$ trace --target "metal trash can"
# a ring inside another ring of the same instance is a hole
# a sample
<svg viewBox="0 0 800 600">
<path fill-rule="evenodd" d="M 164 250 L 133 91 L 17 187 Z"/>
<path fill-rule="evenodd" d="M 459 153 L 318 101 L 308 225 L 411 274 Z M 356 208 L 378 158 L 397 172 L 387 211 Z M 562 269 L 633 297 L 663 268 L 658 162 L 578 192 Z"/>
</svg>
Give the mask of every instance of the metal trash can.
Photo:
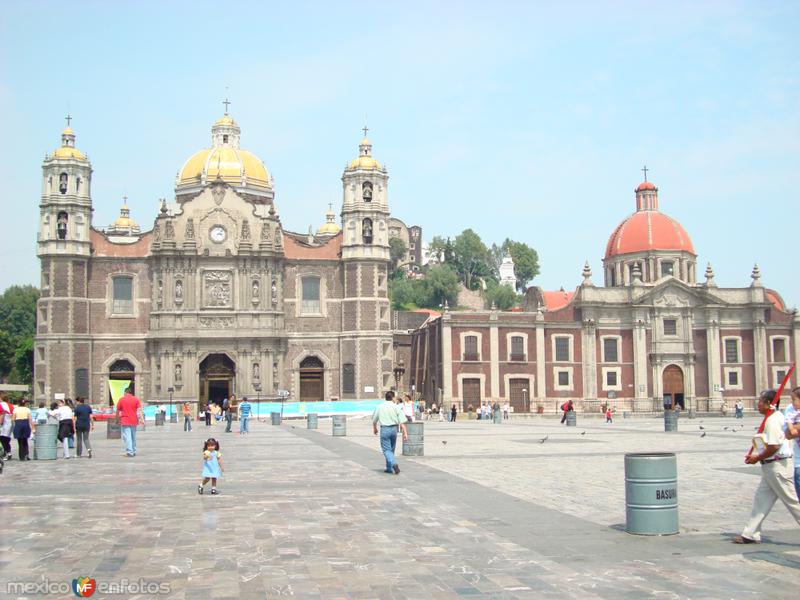
<svg viewBox="0 0 800 600">
<path fill-rule="evenodd" d="M 155 413 L 155 426 L 163 426 L 164 424 L 164 417 L 160 411 L 159 411 Z"/>
<path fill-rule="evenodd" d="M 573 427 L 577 425 L 577 420 L 575 411 L 568 411 L 566 417 L 566 426 L 571 426 Z"/>
<path fill-rule="evenodd" d="M 628 411 L 624 411 L 623 414 L 623 418 L 626 419 L 631 417 L 632 415 L 632 413 Z"/>
<path fill-rule="evenodd" d="M 502 422 L 502 411 L 500 410 L 495 410 L 497 411 L 493 411 L 493 422 L 497 424 L 503 423 Z"/>
<path fill-rule="evenodd" d="M 664 412 L 664 431 L 669 432 L 678 431 L 678 425 L 679 411 L 668 410 Z"/>
<path fill-rule="evenodd" d="M 403 440 L 402 453 L 403 456 L 424 456 L 424 423 L 420 422 L 410 422 L 406 424 L 408 436 L 408 440 Z"/>
<path fill-rule="evenodd" d="M 318 429 L 318 415 L 315 413 L 309 413 L 307 416 L 307 429 Z"/>
<path fill-rule="evenodd" d="M 121 426 L 120 422 L 118 418 L 112 418 L 107 420 L 107 432 L 106 439 L 121 439 Z"/>
<path fill-rule="evenodd" d="M 271 412 L 271 424 L 275 426 L 280 425 L 281 425 L 281 413 L 279 412 Z"/>
<path fill-rule="evenodd" d="M 670 535 L 678 533 L 678 507 L 677 462 L 675 453 L 628 453 L 625 457 L 626 533 L 643 535 Z"/>
<path fill-rule="evenodd" d="M 342 436 L 346 436 L 346 415 L 333 415 L 332 420 L 332 435 L 337 437 Z"/>
<path fill-rule="evenodd" d="M 178 417 L 177 412 L 171 412 L 170 415 L 170 423 L 177 423 L 178 421 Z"/>
<path fill-rule="evenodd" d="M 34 440 L 34 449 L 33 458 L 39 460 L 49 460 L 56 459 L 57 455 L 57 437 L 59 426 L 55 424 L 46 424 L 42 425 L 37 425 Z"/>
</svg>

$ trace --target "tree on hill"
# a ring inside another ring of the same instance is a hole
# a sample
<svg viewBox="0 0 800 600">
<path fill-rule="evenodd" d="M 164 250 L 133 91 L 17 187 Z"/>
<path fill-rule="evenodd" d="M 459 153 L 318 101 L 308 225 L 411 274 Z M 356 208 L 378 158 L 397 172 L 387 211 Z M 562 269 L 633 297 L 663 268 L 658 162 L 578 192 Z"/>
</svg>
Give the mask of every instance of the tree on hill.
<svg viewBox="0 0 800 600">
<path fill-rule="evenodd" d="M 540 272 L 538 258 L 538 254 L 535 249 L 522 242 L 518 242 L 507 239 L 504 244 L 511 255 L 514 264 L 516 280 L 516 290 L 522 293 L 526 290 L 529 282 Z"/>
<path fill-rule="evenodd" d="M 490 253 L 478 234 L 471 229 L 466 229 L 456 237 L 452 245 L 453 253 L 453 267 L 466 287 L 471 290 L 478 289 L 479 280 L 494 276 L 490 261 Z"/>
<path fill-rule="evenodd" d="M 390 253 L 390 273 L 392 277 L 396 277 L 396 272 L 406 256 L 407 251 L 407 247 L 404 241 L 398 237 L 392 237 L 389 239 Z"/>
</svg>

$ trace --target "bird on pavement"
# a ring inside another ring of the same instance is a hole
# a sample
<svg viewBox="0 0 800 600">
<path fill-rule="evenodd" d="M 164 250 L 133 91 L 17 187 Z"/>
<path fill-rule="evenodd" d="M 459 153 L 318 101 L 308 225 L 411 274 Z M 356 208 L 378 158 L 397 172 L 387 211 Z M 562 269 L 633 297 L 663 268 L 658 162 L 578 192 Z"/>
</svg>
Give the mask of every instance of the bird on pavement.
<svg viewBox="0 0 800 600">
<path fill-rule="evenodd" d="M 723 429 L 727 431 L 729 428 L 728 426 L 725 426 Z"/>
<path fill-rule="evenodd" d="M 582 436 L 586 434 L 586 431 L 582 431 L 580 434 L 581 436 L 582 434 Z"/>
<path fill-rule="evenodd" d="M 446 440 L 442 440 L 441 442 L 444 446 L 445 444 L 446 446 L 447 442 Z"/>
<path fill-rule="evenodd" d="M 707 435 L 706 432 L 703 432 L 700 437 L 702 438 L 706 436 Z"/>
<path fill-rule="evenodd" d="M 704 426 L 700 425 L 699 424 L 699 429 L 702 430 L 706 429 L 705 428 Z"/>
<path fill-rule="evenodd" d="M 544 443 L 549 437 L 549 435 L 546 435 L 545 437 L 541 439 L 539 443 Z"/>
</svg>

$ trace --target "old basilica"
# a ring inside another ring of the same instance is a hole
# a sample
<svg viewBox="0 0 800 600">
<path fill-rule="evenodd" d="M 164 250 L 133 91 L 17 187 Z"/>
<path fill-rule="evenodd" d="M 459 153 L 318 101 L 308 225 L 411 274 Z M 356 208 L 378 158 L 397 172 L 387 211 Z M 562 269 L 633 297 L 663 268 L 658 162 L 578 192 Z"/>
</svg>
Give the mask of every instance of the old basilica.
<svg viewBox="0 0 800 600">
<path fill-rule="evenodd" d="M 96 402 L 109 397 L 109 380 L 130 380 L 143 399 L 199 400 L 201 406 L 234 394 L 265 398 L 288 392 L 290 398 L 303 400 L 376 398 L 392 381 L 392 338 L 387 283 L 390 219 L 387 170 L 372 155 L 372 146 L 366 136 L 342 176 L 341 228 L 331 210 L 317 233 L 298 234 L 285 230 L 280 220 L 272 178 L 260 159 L 240 147 L 241 128 L 227 112 L 211 127 L 211 145 L 186 159 L 176 179 L 174 201 L 163 201 L 151 230 L 141 231 L 124 204 L 119 219 L 104 229 L 92 225 L 91 165 L 68 124 L 62 135 L 61 145 L 44 160 L 38 250 L 41 263 L 41 288 L 35 345 L 34 398 L 48 400 L 56 393 L 87 396 Z"/>
</svg>

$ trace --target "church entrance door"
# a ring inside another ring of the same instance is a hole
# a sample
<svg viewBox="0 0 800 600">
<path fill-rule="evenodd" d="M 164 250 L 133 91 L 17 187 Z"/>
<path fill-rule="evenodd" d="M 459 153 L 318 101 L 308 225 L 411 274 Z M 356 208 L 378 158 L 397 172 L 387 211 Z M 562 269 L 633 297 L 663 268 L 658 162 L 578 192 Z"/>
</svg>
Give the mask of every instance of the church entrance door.
<svg viewBox="0 0 800 600">
<path fill-rule="evenodd" d="M 224 399 L 229 397 L 234 391 L 233 386 L 235 374 L 235 363 L 225 354 L 210 354 L 200 364 L 200 394 L 198 410 L 203 411 L 213 403 L 221 407 Z"/>
<path fill-rule="evenodd" d="M 315 356 L 308 356 L 300 364 L 300 386 L 299 401 L 303 402 L 316 401 L 322 401 L 324 398 L 324 366 L 321 360 Z"/>
<path fill-rule="evenodd" d="M 663 387 L 663 404 L 665 410 L 675 409 L 679 405 L 681 409 L 685 409 L 684 400 L 684 375 L 682 369 L 678 366 L 673 364 L 666 367 L 662 375 Z"/>
</svg>

